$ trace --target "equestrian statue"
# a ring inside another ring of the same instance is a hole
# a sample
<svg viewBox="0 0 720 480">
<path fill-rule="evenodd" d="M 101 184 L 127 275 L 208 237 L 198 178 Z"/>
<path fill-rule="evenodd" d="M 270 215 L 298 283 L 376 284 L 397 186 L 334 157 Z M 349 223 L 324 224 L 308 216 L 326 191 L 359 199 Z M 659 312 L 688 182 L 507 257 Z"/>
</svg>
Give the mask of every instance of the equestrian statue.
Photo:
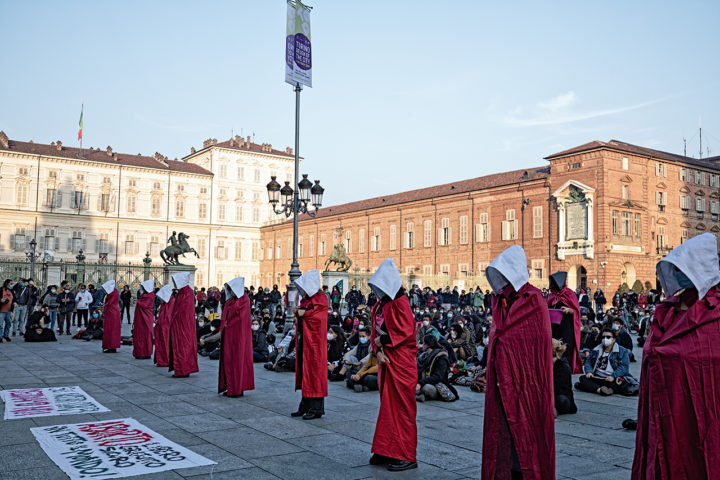
<svg viewBox="0 0 720 480">
<path fill-rule="evenodd" d="M 328 259 L 325 262 L 325 270 L 328 271 L 328 267 L 332 264 L 338 265 L 335 271 L 346 272 L 349 270 L 352 265 L 352 261 L 346 253 L 344 245 L 340 244 L 336 244 L 333 248 L 332 252 Z"/>
<path fill-rule="evenodd" d="M 165 249 L 160 251 L 160 256 L 166 265 L 182 265 L 179 261 L 178 257 L 181 255 L 185 256 L 185 253 L 193 253 L 198 259 L 200 257 L 197 251 L 188 244 L 187 239 L 191 237 L 181 232 L 176 236 L 176 232 L 174 230 L 166 243 L 170 244 Z"/>
</svg>

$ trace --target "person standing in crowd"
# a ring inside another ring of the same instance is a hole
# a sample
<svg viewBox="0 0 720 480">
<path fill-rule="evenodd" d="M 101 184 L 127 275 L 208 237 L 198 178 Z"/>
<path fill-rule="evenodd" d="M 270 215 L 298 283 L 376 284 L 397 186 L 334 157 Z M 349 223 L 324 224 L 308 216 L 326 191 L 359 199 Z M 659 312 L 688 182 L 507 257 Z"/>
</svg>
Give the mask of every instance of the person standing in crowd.
<svg viewBox="0 0 720 480">
<path fill-rule="evenodd" d="M 482 460 L 482 477 L 487 479 L 506 478 L 518 478 L 546 480 L 555 479 L 555 452 L 551 326 L 546 302 L 539 289 L 530 284 L 525 252 L 519 245 L 513 245 L 500 254 L 486 269 L 486 276 L 493 290 L 492 305 L 493 321 L 489 337 Z"/>
<path fill-rule="evenodd" d="M 132 299 L 132 292 L 127 284 L 123 286 L 123 290 L 120 294 L 120 299 L 122 303 L 122 307 L 121 322 L 126 313 L 128 324 L 132 322 L 131 321 L 130 311 Z"/>
<path fill-rule="evenodd" d="M 567 272 L 559 271 L 550 276 L 549 284 L 550 290 L 547 300 L 548 307 L 554 309 L 562 310 L 562 319 L 560 324 L 553 324 L 551 329 L 552 337 L 562 341 L 566 346 L 565 354 L 572 373 L 577 374 L 582 373 L 582 363 L 579 352 L 581 332 L 582 326 L 580 318 L 580 308 L 577 297 L 573 291 L 566 286 Z"/>
<path fill-rule="evenodd" d="M 150 279 L 141 283 L 139 288 L 140 296 L 137 300 L 133 323 L 133 356 L 137 359 L 150 359 L 153 353 L 153 311 L 155 298 L 154 289 L 154 280 Z"/>
<path fill-rule="evenodd" d="M 254 390 L 253 346 L 250 332 L 251 316 L 251 310 L 249 298 L 245 295 L 244 278 L 238 277 L 228 282 L 225 286 L 225 294 L 226 302 L 222 310 L 222 322 L 220 328 L 221 337 L 220 346 L 220 362 L 218 376 L 218 392 L 229 397 L 243 396 L 245 391 Z"/>
<path fill-rule="evenodd" d="M 178 378 L 188 377 L 192 373 L 198 372 L 196 325 L 194 309 L 194 296 L 193 291 L 189 285 L 190 281 L 190 272 L 182 272 L 172 275 L 172 283 L 177 291 L 170 328 L 169 357 L 168 369 L 175 372 L 173 377 Z"/>
<path fill-rule="evenodd" d="M 302 399 L 297 411 L 293 412 L 290 416 L 297 417 L 301 416 L 305 420 L 320 418 L 324 415 L 324 398 L 328 393 L 327 354 L 327 315 L 328 307 L 327 296 L 322 292 L 319 272 L 314 269 L 307 272 L 295 281 L 301 299 L 295 313 L 298 326 L 296 349 L 296 369 L 295 390 L 302 390 Z"/>
<path fill-rule="evenodd" d="M 51 285 L 47 287 L 46 291 L 39 300 L 42 307 L 48 307 L 48 314 L 50 326 L 49 327 L 54 333 L 57 322 L 58 316 L 58 309 L 59 305 L 57 299 L 58 290 L 56 285 Z"/>
<path fill-rule="evenodd" d="M 278 308 L 281 305 L 282 297 L 277 284 L 274 284 L 272 290 L 270 293 L 271 305 L 270 309 L 273 321 L 275 322 L 277 314 Z"/>
<path fill-rule="evenodd" d="M 28 309 L 28 316 L 33 313 L 38 302 L 39 292 L 37 286 L 36 286 L 33 278 L 28 278 L 28 288 L 30 292 L 29 298 Z M 53 335 L 54 337 L 54 332 Z"/>
<path fill-rule="evenodd" d="M 657 264 L 656 271 L 666 299 L 657 305 L 643 353 L 635 453 L 632 471 L 632 480 L 677 478 L 690 479 L 720 479 L 720 403 L 718 399 L 720 352 L 717 347 L 720 343 L 720 272 L 718 266 L 717 238 L 712 234 L 706 233 L 688 240 L 673 250 Z"/>
<path fill-rule="evenodd" d="M 604 311 L 604 306 L 606 303 L 606 299 L 603 292 L 599 287 L 595 292 L 593 296 L 595 302 L 596 308 L 596 313 L 600 313 Z"/>
<path fill-rule="evenodd" d="M 30 290 L 26 283 L 26 279 L 20 279 L 13 289 L 14 296 L 14 300 L 13 304 L 14 308 L 13 325 L 13 329 L 12 336 L 19 335 L 24 335 L 25 325 L 28 315 L 28 308 L 30 300 Z"/>
<path fill-rule="evenodd" d="M 6 279 L 3 284 L 2 288 L 0 290 L 0 326 L 2 329 L 2 339 L 11 343 L 10 332 L 12 322 L 11 318 L 12 314 L 11 310 L 13 305 L 13 294 L 10 288 L 12 282 L 10 279 Z"/>
<path fill-rule="evenodd" d="M 159 367 L 167 367 L 169 362 L 168 355 L 169 347 L 170 325 L 173 313 L 175 301 L 171 285 L 165 285 L 157 291 L 156 296 L 161 302 L 157 319 L 154 329 L 155 350 L 154 355 L 154 363 Z"/>
<path fill-rule="evenodd" d="M 102 348 L 104 353 L 115 353 L 121 345 L 121 315 L 119 303 L 119 293 L 115 287 L 115 280 L 109 280 L 102 285 L 102 289 L 105 293 L 104 297 L 103 318 L 103 325 Z"/>
<path fill-rule="evenodd" d="M 78 330 L 83 327 L 87 327 L 88 321 L 88 312 L 93 300 L 92 296 L 86 289 L 85 284 L 79 284 L 75 298 Z"/>
<path fill-rule="evenodd" d="M 106 296 L 106 292 L 103 288 L 97 289 L 91 283 L 88 288 L 93 298 L 92 306 L 91 307 L 93 310 L 98 308 L 102 308 L 103 304 L 104 297 Z"/>
<path fill-rule="evenodd" d="M 63 326 L 65 326 L 66 334 L 70 335 L 71 318 L 75 303 L 75 297 L 71 291 L 71 284 L 66 280 L 61 283 L 62 292 L 58 294 L 57 298 L 59 306 L 59 310 L 58 325 L 59 329 L 58 334 L 63 335 Z"/>
<path fill-rule="evenodd" d="M 385 465 L 389 471 L 402 471 L 417 468 L 417 460 L 416 387 L 418 383 L 418 373 L 416 355 L 415 321 L 396 266 L 392 258 L 388 258 L 382 262 L 368 283 L 379 300 L 373 307 L 371 315 L 371 345 L 378 361 L 379 370 L 378 375 L 380 395 L 380 406 L 371 450 L 373 455 L 370 459 L 370 465 Z"/>
</svg>

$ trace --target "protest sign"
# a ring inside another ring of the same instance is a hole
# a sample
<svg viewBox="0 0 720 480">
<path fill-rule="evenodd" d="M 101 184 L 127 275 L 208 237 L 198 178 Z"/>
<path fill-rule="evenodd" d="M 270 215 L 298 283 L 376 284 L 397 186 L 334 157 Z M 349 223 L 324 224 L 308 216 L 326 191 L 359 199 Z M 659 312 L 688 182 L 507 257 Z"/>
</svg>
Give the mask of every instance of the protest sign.
<svg viewBox="0 0 720 480">
<path fill-rule="evenodd" d="M 58 425 L 32 428 L 31 430 L 44 452 L 73 480 L 93 478 L 116 478 L 155 473 L 163 471 L 211 465 L 216 463 L 169 440 L 144 426 L 134 419 L 127 418 L 87 423 Z"/>
<path fill-rule="evenodd" d="M 77 386 L 43 388 L 2 390 L 0 394 L 5 404 L 4 420 L 23 418 L 107 412 L 110 411 Z"/>
</svg>

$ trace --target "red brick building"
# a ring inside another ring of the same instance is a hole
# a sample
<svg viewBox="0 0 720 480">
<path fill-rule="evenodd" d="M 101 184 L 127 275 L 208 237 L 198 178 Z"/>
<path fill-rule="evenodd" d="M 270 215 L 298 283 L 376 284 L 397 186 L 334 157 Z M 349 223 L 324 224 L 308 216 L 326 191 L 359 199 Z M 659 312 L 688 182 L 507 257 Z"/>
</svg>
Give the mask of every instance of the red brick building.
<svg viewBox="0 0 720 480">
<path fill-rule="evenodd" d="M 548 273 L 566 269 L 570 287 L 586 285 L 612 292 L 623 283 L 648 282 L 655 286 L 655 264 L 663 255 L 689 237 L 705 232 L 720 233 L 720 156 L 701 160 L 610 140 L 606 142 L 596 141 L 545 157 L 549 165 L 485 176 L 321 209 L 316 217 L 301 216 L 299 231 L 299 261 L 301 270 L 316 268 L 322 270 L 334 244 L 342 243 L 354 264 L 349 271 L 354 275 L 370 274 L 385 257 L 392 256 L 407 281 L 430 285 L 486 286 L 484 270 L 496 255 L 514 243 L 525 247 L 533 284 L 546 285 Z M 292 222 L 265 226 L 261 230 L 260 276 L 264 283 L 284 283 L 291 263 Z"/>
</svg>

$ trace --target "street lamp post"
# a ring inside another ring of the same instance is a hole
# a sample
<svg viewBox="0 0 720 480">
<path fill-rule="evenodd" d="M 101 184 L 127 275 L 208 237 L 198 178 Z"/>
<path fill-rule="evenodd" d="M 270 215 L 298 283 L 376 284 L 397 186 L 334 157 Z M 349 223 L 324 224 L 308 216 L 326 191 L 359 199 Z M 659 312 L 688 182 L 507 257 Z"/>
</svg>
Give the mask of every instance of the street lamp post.
<svg viewBox="0 0 720 480">
<path fill-rule="evenodd" d="M 84 264 L 86 257 L 84 253 L 83 249 L 80 249 L 78 255 L 75 257 L 77 261 L 78 273 L 79 278 L 78 283 L 84 283 L 85 279 L 85 264 Z"/>
<path fill-rule="evenodd" d="M 29 242 L 29 247 L 25 251 L 26 258 L 31 262 L 30 278 L 34 279 L 35 275 L 35 261 L 42 255 L 41 251 L 36 253 L 37 242 L 34 238 Z"/>
<path fill-rule="evenodd" d="M 297 290 L 294 281 L 302 275 L 297 258 L 298 236 L 298 215 L 305 213 L 312 217 L 315 217 L 321 205 L 324 189 L 316 179 L 314 184 L 307 178 L 308 174 L 303 174 L 303 178 L 298 182 L 298 175 L 299 159 L 297 151 L 298 143 L 296 137 L 295 166 L 295 183 L 297 188 L 293 189 L 288 181 L 281 187 L 275 176 L 271 176 L 271 182 L 267 184 L 267 189 L 269 202 L 276 214 L 283 214 L 287 217 L 293 216 L 293 241 L 292 245 L 293 257 L 289 275 L 289 283 L 287 289 L 288 309 L 286 313 L 286 322 L 294 317 L 292 311 L 296 304 Z M 313 205 L 314 211 L 307 207 Z"/>
</svg>

